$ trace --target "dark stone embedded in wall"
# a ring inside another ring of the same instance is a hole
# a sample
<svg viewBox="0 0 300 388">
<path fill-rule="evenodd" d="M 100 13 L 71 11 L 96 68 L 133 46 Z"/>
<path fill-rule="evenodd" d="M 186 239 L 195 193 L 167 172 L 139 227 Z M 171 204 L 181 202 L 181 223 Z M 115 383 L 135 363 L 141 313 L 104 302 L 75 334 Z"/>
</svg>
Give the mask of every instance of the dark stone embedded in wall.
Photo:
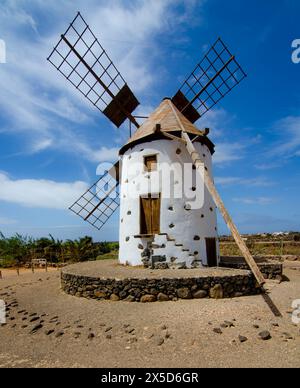
<svg viewBox="0 0 300 388">
<path fill-rule="evenodd" d="M 158 256 L 152 256 L 151 260 L 154 265 L 157 263 L 166 263 L 166 256 L 160 256 L 156 255 Z M 167 266 L 166 267 L 167 269 Z"/>
<path fill-rule="evenodd" d="M 200 236 L 195 236 L 194 239 L 194 241 L 200 241 L 201 240 Z"/>
<path fill-rule="evenodd" d="M 166 245 L 164 244 L 161 245 L 157 244 L 152 244 L 152 249 L 165 249 L 166 247 Z"/>
<path fill-rule="evenodd" d="M 154 269 L 159 270 L 165 270 L 169 268 L 169 267 L 168 263 L 164 262 L 156 262 L 154 265 Z"/>
<path fill-rule="evenodd" d="M 151 264 L 150 259 L 150 257 L 146 256 L 143 257 L 142 255 L 142 262 L 145 268 L 149 268 Z"/>
<path fill-rule="evenodd" d="M 192 263 L 192 268 L 201 268 L 202 266 L 202 261 L 200 260 L 194 260 Z"/>
<path fill-rule="evenodd" d="M 198 299 L 206 297 L 209 298 L 230 298 L 239 296 L 254 295 L 258 294 L 262 291 L 257 284 L 253 275 L 246 270 L 244 275 L 234 275 L 210 277 L 188 278 L 164 278 L 132 279 L 127 278 L 122 280 L 112 279 L 106 279 L 77 275 L 68 272 L 67 268 L 62 271 L 61 278 L 61 284 L 63 291 L 74 296 L 100 300 L 118 300 L 134 302 L 139 302 L 143 301 L 145 296 L 152 296 L 153 300 L 158 298 L 158 295 L 163 294 L 165 300 L 173 300 L 177 298 L 187 299 L 194 298 Z M 164 263 L 159 263 L 163 266 Z"/>
</svg>

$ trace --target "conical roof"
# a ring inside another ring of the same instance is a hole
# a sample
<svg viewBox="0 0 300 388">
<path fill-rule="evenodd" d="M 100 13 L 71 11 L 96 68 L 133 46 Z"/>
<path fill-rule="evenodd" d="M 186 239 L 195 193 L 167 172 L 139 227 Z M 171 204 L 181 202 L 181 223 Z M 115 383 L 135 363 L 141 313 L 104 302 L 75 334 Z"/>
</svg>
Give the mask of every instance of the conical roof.
<svg viewBox="0 0 300 388">
<path fill-rule="evenodd" d="M 198 141 L 206 144 L 212 153 L 214 152 L 214 144 L 210 141 L 206 135 L 206 131 L 201 131 L 186 118 L 175 106 L 170 99 L 164 99 L 159 106 L 149 117 L 134 134 L 124 146 L 120 149 L 120 155 L 124 154 L 126 150 L 133 147 L 138 144 L 148 141 L 156 140 L 160 138 L 164 138 L 163 133 L 179 132 L 184 128 L 186 132 L 194 137 L 199 136 Z M 160 124 L 161 129 L 159 133 L 157 133 L 156 128 L 157 124 Z"/>
</svg>

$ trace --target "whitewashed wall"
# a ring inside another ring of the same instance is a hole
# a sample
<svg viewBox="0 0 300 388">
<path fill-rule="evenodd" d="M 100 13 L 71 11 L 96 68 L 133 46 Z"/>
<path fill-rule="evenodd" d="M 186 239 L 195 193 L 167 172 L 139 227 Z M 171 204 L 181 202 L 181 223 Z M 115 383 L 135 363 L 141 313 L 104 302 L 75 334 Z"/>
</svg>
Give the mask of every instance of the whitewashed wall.
<svg viewBox="0 0 300 388">
<path fill-rule="evenodd" d="M 140 202 L 139 195 L 150 194 L 149 185 L 151 181 L 151 193 L 163 193 L 168 192 L 168 185 L 166 179 L 159 181 L 157 173 L 150 173 L 144 172 L 143 167 L 144 156 L 158 154 L 158 168 L 159 172 L 164 164 L 183 163 L 191 163 L 190 157 L 184 145 L 180 142 L 169 140 L 157 140 L 140 144 L 125 153 L 122 160 L 121 197 L 120 220 L 120 247 L 119 260 L 121 264 L 128 264 L 133 266 L 142 265 L 141 248 L 147 246 L 147 240 L 134 237 L 140 234 Z M 191 200 L 186 197 L 181 198 L 167 199 L 162 198 L 161 209 L 161 233 L 167 233 L 171 238 L 175 238 L 178 244 L 182 244 L 193 253 L 198 252 L 195 259 L 202 260 L 203 265 L 207 265 L 206 248 L 205 238 L 217 238 L 217 225 L 215 204 L 205 187 L 204 191 L 204 204 L 202 208 L 195 210 L 186 210 L 184 205 Z M 207 146 L 194 143 L 209 172 L 212 176 L 212 161 L 211 154 Z M 174 183 L 180 181 L 179 168 L 175 173 Z M 132 171 L 137 162 L 141 166 L 139 171 Z M 180 156 L 175 153 L 178 149 L 182 150 Z M 200 240 L 194 240 L 199 236 Z M 174 210 L 169 210 L 172 206 Z"/>
</svg>

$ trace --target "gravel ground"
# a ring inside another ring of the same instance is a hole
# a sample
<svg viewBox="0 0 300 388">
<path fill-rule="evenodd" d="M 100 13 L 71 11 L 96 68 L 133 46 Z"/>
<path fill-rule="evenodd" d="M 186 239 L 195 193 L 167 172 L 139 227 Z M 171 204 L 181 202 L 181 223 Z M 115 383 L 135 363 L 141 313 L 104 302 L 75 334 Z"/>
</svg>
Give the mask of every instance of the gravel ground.
<svg viewBox="0 0 300 388">
<path fill-rule="evenodd" d="M 172 269 L 160 270 L 150 270 L 143 267 L 138 267 L 122 266 L 118 264 L 116 260 L 107 260 L 103 261 L 95 261 L 71 265 L 62 270 L 69 274 L 71 274 L 92 277 L 97 277 L 105 279 L 113 279 L 115 278 L 120 280 L 128 278 L 135 279 L 141 279 L 148 278 L 146 279 L 176 278 L 191 278 L 216 276 L 223 277 L 234 275 L 245 275 L 245 271 L 232 269 L 220 268 L 212 268 L 176 270 Z"/>
<path fill-rule="evenodd" d="M 293 324 L 291 318 L 293 300 L 300 299 L 300 267 L 293 264 L 285 269 L 285 274 L 291 281 L 280 284 L 270 283 L 270 296 L 282 314 L 282 318 L 275 318 L 268 306 L 261 296 L 221 300 L 208 299 L 148 304 L 86 300 L 66 295 L 60 291 L 59 272 L 24 274 L 20 277 L 12 276 L 0 280 L 0 299 L 4 299 L 10 309 L 7 324 L 0 327 L 0 367 L 173 367 L 300 367 L 300 327 Z M 269 331 L 272 338 L 264 341 L 258 335 L 264 331 Z"/>
</svg>

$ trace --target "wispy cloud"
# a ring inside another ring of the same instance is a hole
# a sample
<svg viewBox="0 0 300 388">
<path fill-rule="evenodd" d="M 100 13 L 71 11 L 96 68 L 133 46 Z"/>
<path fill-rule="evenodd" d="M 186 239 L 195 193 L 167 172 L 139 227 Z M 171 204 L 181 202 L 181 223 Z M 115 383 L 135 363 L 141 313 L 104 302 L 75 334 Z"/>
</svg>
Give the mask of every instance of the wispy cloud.
<svg viewBox="0 0 300 388">
<path fill-rule="evenodd" d="M 279 137 L 281 139 L 272 145 L 269 155 L 273 157 L 275 156 L 287 158 L 300 155 L 300 116 L 289 116 L 278 121 L 274 124 L 273 129 Z"/>
<path fill-rule="evenodd" d="M 255 168 L 258 170 L 265 171 L 275 169 L 281 167 L 284 163 L 281 159 L 280 163 L 279 161 L 275 162 L 270 162 L 258 164 L 255 165 Z"/>
<path fill-rule="evenodd" d="M 277 201 L 273 198 L 269 197 L 258 197 L 256 198 L 233 198 L 233 201 L 236 202 L 242 203 L 248 205 L 268 205 L 272 204 Z"/>
<path fill-rule="evenodd" d="M 63 0 L 54 2 L 3 0 L 0 6 L 0 24 L 4 31 L 8 49 L 8 63 L 0 69 L 0 103 L 7 125 L 0 130 L 11 134 L 15 133 L 24 134 L 24 143 L 25 152 L 34 153 L 53 148 L 65 151 L 65 145 L 71 137 L 75 147 L 69 147 L 69 152 L 77 152 L 80 144 L 90 152 L 83 152 L 83 158 L 100 161 L 105 154 L 111 156 L 115 150 L 99 140 L 98 145 L 89 140 L 80 126 L 94 125 L 95 111 L 73 87 L 69 85 L 47 64 L 46 59 L 52 48 L 78 9 L 82 9 L 84 15 L 100 41 L 109 46 L 109 53 L 120 69 L 126 80 L 136 93 L 141 94 L 158 80 L 160 72 L 152 71 L 156 66 L 160 52 L 157 40 L 162 32 L 169 36 L 188 22 L 188 16 L 196 5 L 196 1 L 176 0 L 136 0 L 129 3 L 120 0 L 106 1 L 92 0 L 88 2 L 81 0 L 74 2 Z M 45 21 L 41 25 L 40 20 Z"/>
<path fill-rule="evenodd" d="M 252 187 L 269 187 L 275 185 L 275 182 L 272 181 L 267 178 L 263 177 L 248 178 L 236 177 L 216 177 L 215 180 L 216 184 L 221 186 L 225 186 L 240 185 Z"/>
<path fill-rule="evenodd" d="M 202 128 L 210 128 L 211 132 L 210 136 L 211 136 L 213 140 L 219 140 L 222 136 L 226 136 L 228 133 L 228 129 L 235 119 L 235 117 L 229 114 L 226 110 L 222 109 L 215 108 L 207 112 L 199 122 Z"/>
<path fill-rule="evenodd" d="M 14 180 L 4 173 L 0 173 L 0 185 L 1 189 L 0 194 L 0 200 L 7 202 L 35 208 L 56 209 L 67 209 L 77 198 L 81 196 L 83 192 L 87 189 L 87 185 L 83 182 L 64 183 L 47 180 L 23 179 L 25 180 Z"/>
<path fill-rule="evenodd" d="M 11 225 L 15 225 L 17 222 L 17 220 L 5 217 L 0 217 L 0 225 L 5 226 Z"/>
<path fill-rule="evenodd" d="M 216 152 L 213 158 L 213 162 L 217 165 L 219 166 L 230 163 L 231 162 L 239 160 L 243 158 L 243 152 L 246 146 L 240 143 L 219 143 L 216 148 Z"/>
</svg>

